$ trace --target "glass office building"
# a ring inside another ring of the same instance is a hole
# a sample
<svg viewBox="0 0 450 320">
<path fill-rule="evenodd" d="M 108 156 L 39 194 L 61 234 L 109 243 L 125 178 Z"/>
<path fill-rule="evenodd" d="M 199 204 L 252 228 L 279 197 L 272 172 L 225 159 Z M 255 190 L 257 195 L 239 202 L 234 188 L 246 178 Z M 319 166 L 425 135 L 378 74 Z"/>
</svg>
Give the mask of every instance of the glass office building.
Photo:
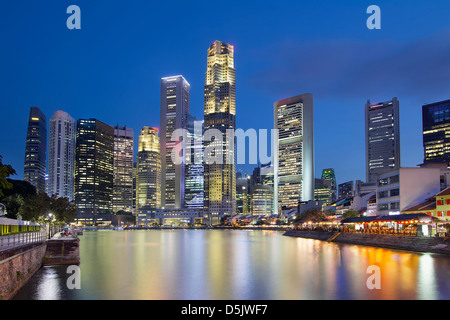
<svg viewBox="0 0 450 320">
<path fill-rule="evenodd" d="M 76 136 L 76 124 L 75 119 L 66 112 L 62 111 L 56 111 L 49 121 L 49 133 L 48 156 L 48 169 L 47 192 L 49 196 L 54 196 L 67 198 L 71 201 L 74 200 L 74 186 L 75 164 Z"/>
<path fill-rule="evenodd" d="M 313 94 L 303 94 L 275 102 L 274 107 L 274 126 L 278 131 L 278 136 L 275 142 L 274 181 L 274 203 L 277 207 L 274 212 L 279 212 L 283 208 L 287 208 L 297 207 L 299 202 L 314 200 L 314 129 L 313 98 Z"/>
<path fill-rule="evenodd" d="M 424 163 L 439 162 L 449 164 L 450 162 L 450 100 L 443 101 L 425 105 L 422 106 L 423 124 L 423 136 L 424 158 Z"/>
<path fill-rule="evenodd" d="M 205 141 L 205 149 L 221 150 L 221 161 L 217 161 L 207 158 L 205 153 L 204 178 L 204 202 L 207 218 L 211 224 L 216 224 L 220 222 L 220 219 L 227 215 L 234 215 L 236 212 L 236 194 L 235 155 L 234 140 L 230 141 L 224 137 L 228 129 L 234 132 L 236 125 L 236 72 L 234 66 L 234 46 L 220 41 L 215 41 L 208 50 L 207 59 L 207 69 L 205 77 L 204 96 L 204 128 L 206 133 L 211 129 L 216 129 L 223 135 L 221 139 L 212 139 L 212 141 Z"/>
<path fill-rule="evenodd" d="M 27 132 L 25 152 L 24 171 L 24 180 L 36 187 L 36 191 L 42 193 L 46 193 L 46 174 L 47 140 L 47 122 L 46 117 L 42 111 L 37 107 L 31 107 L 30 109 Z"/>
<path fill-rule="evenodd" d="M 75 201 L 77 208 L 77 214 L 80 218 L 85 215 L 107 214 L 112 213 L 113 178 L 114 174 L 113 166 L 114 158 L 114 128 L 96 119 L 79 119 L 77 122 L 77 137 L 76 150 L 75 173 Z"/>
<path fill-rule="evenodd" d="M 387 171 L 400 168 L 400 132 L 399 109 L 399 102 L 397 98 L 393 98 L 392 100 L 379 103 L 371 103 L 369 100 L 365 106 L 366 153 L 366 182 L 371 183 L 376 182 L 376 176 Z"/>
</svg>

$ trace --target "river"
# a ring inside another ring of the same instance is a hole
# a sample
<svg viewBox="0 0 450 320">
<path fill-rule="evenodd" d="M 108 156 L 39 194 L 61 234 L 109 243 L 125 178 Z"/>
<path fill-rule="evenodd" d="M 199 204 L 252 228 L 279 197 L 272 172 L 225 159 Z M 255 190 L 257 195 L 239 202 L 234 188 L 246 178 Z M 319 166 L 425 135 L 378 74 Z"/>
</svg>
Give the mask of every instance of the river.
<svg viewBox="0 0 450 320">
<path fill-rule="evenodd" d="M 430 300 L 450 299 L 450 257 L 436 254 L 408 252 L 377 248 L 324 242 L 317 240 L 286 237 L 279 231 L 245 230 L 162 230 L 112 231 L 85 231 L 80 243 L 80 269 L 81 289 L 69 289 L 67 283 L 71 274 L 67 272 L 67 266 L 42 267 L 13 299 L 20 300 L 310 300 L 314 299 L 337 300 L 361 299 Z M 367 283 L 370 277 L 380 288 L 369 288 Z M 378 268 L 379 273 L 372 273 L 371 265 Z"/>
</svg>

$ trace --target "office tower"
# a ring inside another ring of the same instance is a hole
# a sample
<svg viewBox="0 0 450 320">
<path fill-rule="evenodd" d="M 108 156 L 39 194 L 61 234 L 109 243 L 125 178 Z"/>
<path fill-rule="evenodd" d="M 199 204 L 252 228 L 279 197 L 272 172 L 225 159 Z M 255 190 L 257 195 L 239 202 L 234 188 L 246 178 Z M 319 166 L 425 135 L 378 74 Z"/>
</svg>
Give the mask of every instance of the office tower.
<svg viewBox="0 0 450 320">
<path fill-rule="evenodd" d="M 158 129 L 145 126 L 141 131 L 139 139 L 136 168 L 136 211 L 148 209 L 156 209 L 161 207 L 161 168 L 160 147 L 160 143 L 158 135 Z"/>
<path fill-rule="evenodd" d="M 353 181 L 349 181 L 338 185 L 339 191 L 339 199 L 343 199 L 345 198 L 352 197 L 354 194 L 353 190 L 354 186 L 354 185 Z"/>
<path fill-rule="evenodd" d="M 160 142 L 161 164 L 161 208 L 174 208 L 179 209 L 184 207 L 185 193 L 185 160 L 180 163 L 175 163 L 172 158 L 172 153 L 184 156 L 186 152 L 184 143 L 177 136 L 175 140 L 172 136 L 175 130 L 180 129 L 187 129 L 187 125 L 190 108 L 190 84 L 181 76 L 161 78 L 160 118 Z"/>
<path fill-rule="evenodd" d="M 133 164 L 133 177 L 132 194 L 132 199 L 133 209 L 132 211 L 134 215 L 137 215 L 136 204 L 136 190 L 137 170 L 137 164 L 135 161 Z"/>
<path fill-rule="evenodd" d="M 297 96 L 285 99 L 275 102 L 274 107 L 274 126 L 278 131 L 278 136 L 275 142 L 274 173 L 274 198 L 275 212 L 279 212 L 282 208 L 286 207 L 290 208 L 297 207 L 299 202 L 314 200 L 314 129 L 313 98 L 313 94 L 303 94 Z"/>
<path fill-rule="evenodd" d="M 125 211 L 131 213 L 133 208 L 133 166 L 134 144 L 134 134 L 132 128 L 120 127 L 117 125 L 114 129 L 114 173 L 113 196 L 113 212 Z"/>
<path fill-rule="evenodd" d="M 262 184 L 253 186 L 252 192 L 251 209 L 252 215 L 271 215 L 273 211 L 273 187 L 269 185 L 260 185 Z"/>
<path fill-rule="evenodd" d="M 236 89 L 234 61 L 234 46 L 220 41 L 215 41 L 208 50 L 206 75 L 204 91 L 204 125 L 205 133 L 212 129 L 216 129 L 222 134 L 222 138 L 212 137 L 210 141 L 205 141 L 204 190 L 204 200 L 207 217 L 212 224 L 218 223 L 226 215 L 233 215 L 236 211 L 236 188 L 234 139 L 226 139 L 227 130 L 234 132 L 236 124 Z M 208 149 L 221 152 L 221 160 L 210 159 L 206 151 Z"/>
<path fill-rule="evenodd" d="M 450 161 L 450 100 L 449 100 L 423 105 L 422 109 L 423 121 L 423 136 L 424 158 L 424 163 L 440 162 L 449 165 Z"/>
<path fill-rule="evenodd" d="M 48 157 L 48 171 L 47 192 L 49 196 L 55 195 L 58 197 L 68 198 L 70 201 L 74 200 L 74 187 L 75 165 L 76 135 L 76 124 L 75 119 L 66 112 L 58 110 L 51 118 L 49 122 L 49 134 Z"/>
<path fill-rule="evenodd" d="M 330 168 L 331 169 L 324 169 L 322 172 L 322 174 L 321 179 L 324 180 L 330 181 L 330 187 L 331 195 L 330 193 L 331 198 L 329 199 L 332 203 L 333 202 L 337 200 L 337 186 L 335 174 L 334 169 Z"/>
<path fill-rule="evenodd" d="M 75 201 L 77 208 L 77 215 L 80 217 L 84 215 L 91 215 L 112 213 L 113 178 L 114 174 L 113 166 L 114 158 L 114 128 L 96 119 L 79 119 L 77 122 L 77 137 L 76 150 L 75 173 Z"/>
<path fill-rule="evenodd" d="M 47 142 L 47 121 L 45 116 L 41 110 L 37 107 L 31 107 L 30 109 L 27 133 L 25 153 L 24 170 L 24 180 L 36 187 L 36 191 L 42 193 L 46 192 L 45 178 L 46 172 Z"/>
<path fill-rule="evenodd" d="M 389 101 L 374 104 L 368 101 L 365 107 L 366 152 L 366 182 L 371 183 L 376 181 L 376 175 L 391 170 L 400 168 L 400 135 L 399 122 L 399 102 L 396 97 Z"/>
<path fill-rule="evenodd" d="M 323 202 L 323 204 L 329 204 L 334 202 L 333 197 L 332 184 L 331 180 L 327 179 L 315 179 L 314 200 Z"/>
<path fill-rule="evenodd" d="M 240 173 L 242 172 L 237 172 L 236 175 L 236 213 L 239 214 L 245 214 L 243 215 L 250 213 L 249 206 L 249 198 L 252 196 L 249 192 L 249 183 L 250 179 L 248 179 L 247 175 Z"/>
<path fill-rule="evenodd" d="M 184 203 L 186 208 L 194 208 L 199 209 L 204 207 L 204 184 L 203 141 L 203 121 L 196 121 L 195 117 L 188 115 L 188 140 L 186 156 L 186 161 L 185 192 L 185 199 Z"/>
<path fill-rule="evenodd" d="M 274 168 L 272 162 L 269 162 L 269 163 L 261 165 L 260 173 L 261 179 L 261 183 L 264 185 L 271 185 L 273 188 L 274 182 Z"/>
</svg>

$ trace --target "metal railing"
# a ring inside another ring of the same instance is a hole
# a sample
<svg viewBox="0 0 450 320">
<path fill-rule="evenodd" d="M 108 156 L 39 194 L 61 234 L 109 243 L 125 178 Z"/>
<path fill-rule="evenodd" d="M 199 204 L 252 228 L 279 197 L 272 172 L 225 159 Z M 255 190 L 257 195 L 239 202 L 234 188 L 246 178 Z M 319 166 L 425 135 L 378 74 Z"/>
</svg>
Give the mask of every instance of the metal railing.
<svg viewBox="0 0 450 320">
<path fill-rule="evenodd" d="M 0 253 L 8 250 L 25 246 L 36 243 L 41 243 L 46 241 L 48 230 L 41 225 L 34 223 L 26 221 L 11 219 L 4 218 L 0 218 Z"/>
<path fill-rule="evenodd" d="M 41 231 L 21 233 L 17 233 L 8 235 L 0 236 L 0 252 L 32 244 L 45 242 L 47 238 L 47 234 L 45 230 L 41 230 Z"/>
</svg>

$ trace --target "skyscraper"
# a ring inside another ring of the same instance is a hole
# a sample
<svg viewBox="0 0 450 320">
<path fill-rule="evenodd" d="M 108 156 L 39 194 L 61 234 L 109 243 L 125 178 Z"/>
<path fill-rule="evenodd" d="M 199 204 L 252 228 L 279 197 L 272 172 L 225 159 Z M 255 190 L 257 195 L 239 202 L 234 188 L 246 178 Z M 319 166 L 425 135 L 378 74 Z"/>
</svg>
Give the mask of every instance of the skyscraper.
<svg viewBox="0 0 450 320">
<path fill-rule="evenodd" d="M 449 100 L 423 105 L 422 109 L 423 121 L 423 136 L 424 158 L 424 163 L 440 162 L 443 163 L 450 164 L 450 100 Z"/>
<path fill-rule="evenodd" d="M 338 185 L 339 189 L 339 199 L 343 199 L 345 198 L 352 197 L 354 194 L 354 183 L 353 181 L 349 181 Z"/>
<path fill-rule="evenodd" d="M 285 99 L 275 102 L 274 107 L 274 127 L 279 131 L 275 143 L 274 172 L 274 202 L 277 212 L 284 207 L 297 207 L 299 202 L 304 201 L 314 200 L 314 135 L 313 94 L 303 94 L 297 96 Z"/>
<path fill-rule="evenodd" d="M 51 118 L 49 122 L 49 135 L 48 158 L 48 171 L 47 192 L 50 196 L 54 196 L 67 198 L 71 201 L 74 200 L 74 187 L 75 165 L 76 137 L 76 124 L 75 119 L 66 112 L 58 110 Z"/>
<path fill-rule="evenodd" d="M 47 140 L 47 121 L 45 116 L 41 110 L 37 107 L 31 107 L 30 109 L 27 133 L 24 167 L 24 180 L 36 187 L 37 192 L 45 193 L 46 191 L 45 179 L 46 173 Z"/>
<path fill-rule="evenodd" d="M 131 128 L 115 126 L 114 131 L 114 173 L 113 196 L 113 212 L 123 211 L 132 213 L 133 209 L 133 171 L 134 139 L 134 134 Z"/>
<path fill-rule="evenodd" d="M 158 135 L 158 129 L 145 126 L 142 129 L 139 137 L 139 141 L 136 166 L 136 208 L 137 214 L 141 212 L 138 210 L 153 209 L 161 208 L 161 168 L 160 147 L 160 143 Z"/>
<path fill-rule="evenodd" d="M 172 158 L 172 153 L 175 152 L 179 155 L 185 156 L 186 150 L 186 145 L 179 138 L 176 142 L 172 140 L 172 135 L 176 129 L 187 129 L 187 125 L 190 108 L 190 84 L 181 76 L 161 78 L 160 118 L 160 142 L 161 164 L 161 208 L 174 208 L 179 209 L 184 207 L 185 195 L 185 160 L 175 164 Z"/>
<path fill-rule="evenodd" d="M 75 173 L 75 201 L 77 208 L 77 214 L 79 217 L 86 215 L 107 214 L 112 212 L 113 177 L 114 175 L 113 165 L 114 157 L 114 128 L 96 119 L 79 119 L 77 122 L 77 137 L 76 150 Z"/>
<path fill-rule="evenodd" d="M 337 200 L 337 186 L 335 174 L 334 169 L 330 168 L 331 169 L 324 169 L 322 172 L 321 180 L 330 181 L 330 201 L 333 202 Z"/>
<path fill-rule="evenodd" d="M 188 129 L 189 143 L 187 146 L 186 160 L 185 191 L 185 207 L 188 208 L 197 208 L 195 209 L 203 208 L 204 204 L 204 188 L 203 145 L 203 121 L 196 121 L 196 118 L 189 114 L 188 119 Z"/>
<path fill-rule="evenodd" d="M 399 102 L 396 97 L 389 101 L 374 104 L 368 101 L 365 107 L 366 152 L 366 182 L 376 182 L 376 175 L 394 169 L 400 168 L 400 144 L 399 111 Z"/>
<path fill-rule="evenodd" d="M 236 206 L 237 214 L 243 214 L 245 215 L 250 213 L 250 201 L 251 195 L 249 189 L 250 179 L 244 173 L 244 176 L 241 172 L 237 172 L 236 175 Z"/>
<path fill-rule="evenodd" d="M 236 125 L 236 72 L 234 66 L 234 46 L 220 41 L 215 41 L 208 50 L 207 57 L 207 67 L 204 91 L 204 125 L 205 133 L 213 129 L 223 134 L 221 139 L 213 137 L 209 141 L 205 141 L 204 190 L 204 201 L 210 223 L 218 223 L 223 216 L 236 214 L 236 196 L 235 155 L 234 140 L 226 139 L 227 130 L 234 132 Z M 221 152 L 220 161 L 210 159 L 206 149 L 213 148 Z"/>
<path fill-rule="evenodd" d="M 331 180 L 319 179 L 315 179 L 314 200 L 323 202 L 323 204 L 329 204 L 333 202 L 335 201 L 333 200 L 332 202 L 332 193 Z"/>
</svg>

